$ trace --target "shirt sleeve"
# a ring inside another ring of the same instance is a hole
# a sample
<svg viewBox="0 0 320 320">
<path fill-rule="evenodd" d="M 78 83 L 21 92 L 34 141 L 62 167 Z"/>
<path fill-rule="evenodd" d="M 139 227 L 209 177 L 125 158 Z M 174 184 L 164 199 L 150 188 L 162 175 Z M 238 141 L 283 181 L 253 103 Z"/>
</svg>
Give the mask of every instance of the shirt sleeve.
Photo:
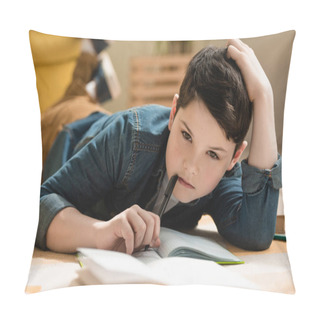
<svg viewBox="0 0 320 320">
<path fill-rule="evenodd" d="M 40 198 L 40 214 L 37 233 L 36 242 L 36 246 L 43 250 L 47 250 L 46 243 L 46 234 L 50 224 L 58 212 L 67 207 L 75 207 L 71 203 L 62 197 L 57 194 L 53 193 Z"/>
<path fill-rule="evenodd" d="M 221 180 L 214 192 L 208 207 L 207 211 L 213 218 L 220 234 L 224 237 L 231 243 L 247 250 L 263 250 L 269 247 L 274 236 L 279 194 L 279 188 L 281 188 L 281 158 L 279 155 L 277 160 L 271 170 L 266 169 L 262 170 L 249 165 L 246 160 L 239 164 Z"/>
<path fill-rule="evenodd" d="M 247 160 L 242 160 L 242 184 L 243 192 L 249 194 L 253 194 L 264 188 L 267 183 L 274 189 L 279 189 L 282 187 L 281 174 L 281 158 L 279 155 L 277 161 L 271 169 L 259 169 L 248 164 Z"/>
<path fill-rule="evenodd" d="M 42 249 L 46 249 L 46 234 L 50 224 L 56 215 L 63 209 L 71 206 L 76 208 L 81 212 L 85 214 L 102 199 L 111 192 L 112 188 L 117 186 L 117 183 L 123 179 L 129 166 L 131 153 L 124 150 L 130 150 L 131 143 L 130 130 L 128 134 L 124 134 L 126 125 L 123 119 L 113 121 L 108 127 L 103 129 L 100 133 L 69 160 L 52 176 L 45 181 L 41 187 L 40 202 L 40 210 L 39 221 L 36 240 L 36 245 Z M 118 159 L 122 159 L 122 165 L 119 165 Z"/>
</svg>

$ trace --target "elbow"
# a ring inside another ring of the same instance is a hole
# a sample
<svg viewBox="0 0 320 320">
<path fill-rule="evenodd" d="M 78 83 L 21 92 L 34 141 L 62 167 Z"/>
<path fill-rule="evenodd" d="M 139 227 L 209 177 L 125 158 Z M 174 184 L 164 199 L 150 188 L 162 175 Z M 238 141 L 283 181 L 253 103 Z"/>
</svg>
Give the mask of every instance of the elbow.
<svg viewBox="0 0 320 320">
<path fill-rule="evenodd" d="M 273 234 L 269 233 L 269 234 L 258 233 L 260 234 L 254 233 L 256 234 L 251 234 L 233 235 L 229 234 L 227 235 L 223 235 L 225 239 L 231 243 L 232 244 L 242 249 L 250 251 L 261 251 L 265 250 L 269 248 L 272 242 L 273 238 Z"/>
<path fill-rule="evenodd" d="M 267 250 L 270 246 L 272 242 L 273 237 L 259 237 L 255 239 L 250 239 L 250 240 L 245 242 L 243 246 L 243 249 L 253 251 L 260 251 Z"/>
</svg>

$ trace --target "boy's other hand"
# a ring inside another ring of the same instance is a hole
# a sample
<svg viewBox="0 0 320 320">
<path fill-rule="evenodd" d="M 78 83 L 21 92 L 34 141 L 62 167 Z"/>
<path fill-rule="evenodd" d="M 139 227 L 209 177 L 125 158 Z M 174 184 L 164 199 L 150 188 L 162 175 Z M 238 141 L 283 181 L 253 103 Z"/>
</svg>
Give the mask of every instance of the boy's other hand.
<svg viewBox="0 0 320 320">
<path fill-rule="evenodd" d="M 253 51 L 250 47 L 238 39 L 232 39 L 227 42 L 228 49 L 227 50 L 227 57 L 233 59 L 237 64 L 240 69 L 246 85 L 250 101 L 253 102 L 266 95 L 272 95 L 272 90 L 271 85 L 263 69 Z"/>
<path fill-rule="evenodd" d="M 263 69 L 253 51 L 250 47 L 238 39 L 228 41 L 227 57 L 233 59 L 239 67 L 245 82 L 249 98 L 252 103 L 253 109 L 253 119 L 252 134 L 248 159 L 248 164 L 260 169 L 271 169 L 278 158 L 277 141 L 275 127 L 274 111 L 273 94 L 271 85 Z"/>
<path fill-rule="evenodd" d="M 134 205 L 127 209 L 110 220 L 105 222 L 101 222 L 97 223 L 97 247 L 103 249 L 122 252 L 130 254 L 143 248 L 147 245 L 151 247 L 158 247 L 160 244 L 159 233 L 160 235 L 160 220 L 159 216 L 151 212 L 145 210 L 136 205 Z"/>
</svg>

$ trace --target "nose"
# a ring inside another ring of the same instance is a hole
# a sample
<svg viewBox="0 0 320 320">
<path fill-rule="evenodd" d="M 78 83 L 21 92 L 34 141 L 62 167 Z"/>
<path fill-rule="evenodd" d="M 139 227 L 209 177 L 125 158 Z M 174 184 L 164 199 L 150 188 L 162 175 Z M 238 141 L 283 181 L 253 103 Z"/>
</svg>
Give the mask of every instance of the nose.
<svg viewBox="0 0 320 320">
<path fill-rule="evenodd" d="M 197 157 L 191 154 L 189 154 L 185 157 L 184 162 L 184 168 L 189 174 L 193 175 L 197 175 L 199 172 L 199 168 L 198 164 Z"/>
</svg>

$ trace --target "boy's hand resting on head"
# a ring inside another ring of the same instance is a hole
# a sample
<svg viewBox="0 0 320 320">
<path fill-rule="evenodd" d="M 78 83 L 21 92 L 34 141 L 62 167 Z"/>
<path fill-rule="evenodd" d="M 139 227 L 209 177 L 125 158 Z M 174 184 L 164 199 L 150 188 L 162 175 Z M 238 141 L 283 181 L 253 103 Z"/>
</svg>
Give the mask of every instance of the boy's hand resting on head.
<svg viewBox="0 0 320 320">
<path fill-rule="evenodd" d="M 270 83 L 253 50 L 247 45 L 238 39 L 232 39 L 227 42 L 228 49 L 227 52 L 227 57 L 233 59 L 237 64 L 241 72 L 247 87 L 248 95 L 251 102 L 254 102 L 261 97 L 262 99 L 266 94 L 272 96 L 272 89 Z"/>
<path fill-rule="evenodd" d="M 238 39 L 228 40 L 227 57 L 234 60 L 238 66 L 244 79 L 246 86 L 249 98 L 253 105 L 253 126 L 252 135 L 248 160 L 249 165 L 262 169 L 271 169 L 276 161 L 278 152 L 277 149 L 277 143 L 275 129 L 273 94 L 271 85 L 263 69 L 253 51 L 250 47 Z"/>
<path fill-rule="evenodd" d="M 130 254 L 143 248 L 147 245 L 151 247 L 158 247 L 160 244 L 159 233 L 160 235 L 160 220 L 159 216 L 151 212 L 145 210 L 136 205 L 134 205 L 127 209 L 110 220 L 105 222 L 101 222 L 97 223 L 97 247 L 101 249 L 124 252 Z"/>
</svg>

